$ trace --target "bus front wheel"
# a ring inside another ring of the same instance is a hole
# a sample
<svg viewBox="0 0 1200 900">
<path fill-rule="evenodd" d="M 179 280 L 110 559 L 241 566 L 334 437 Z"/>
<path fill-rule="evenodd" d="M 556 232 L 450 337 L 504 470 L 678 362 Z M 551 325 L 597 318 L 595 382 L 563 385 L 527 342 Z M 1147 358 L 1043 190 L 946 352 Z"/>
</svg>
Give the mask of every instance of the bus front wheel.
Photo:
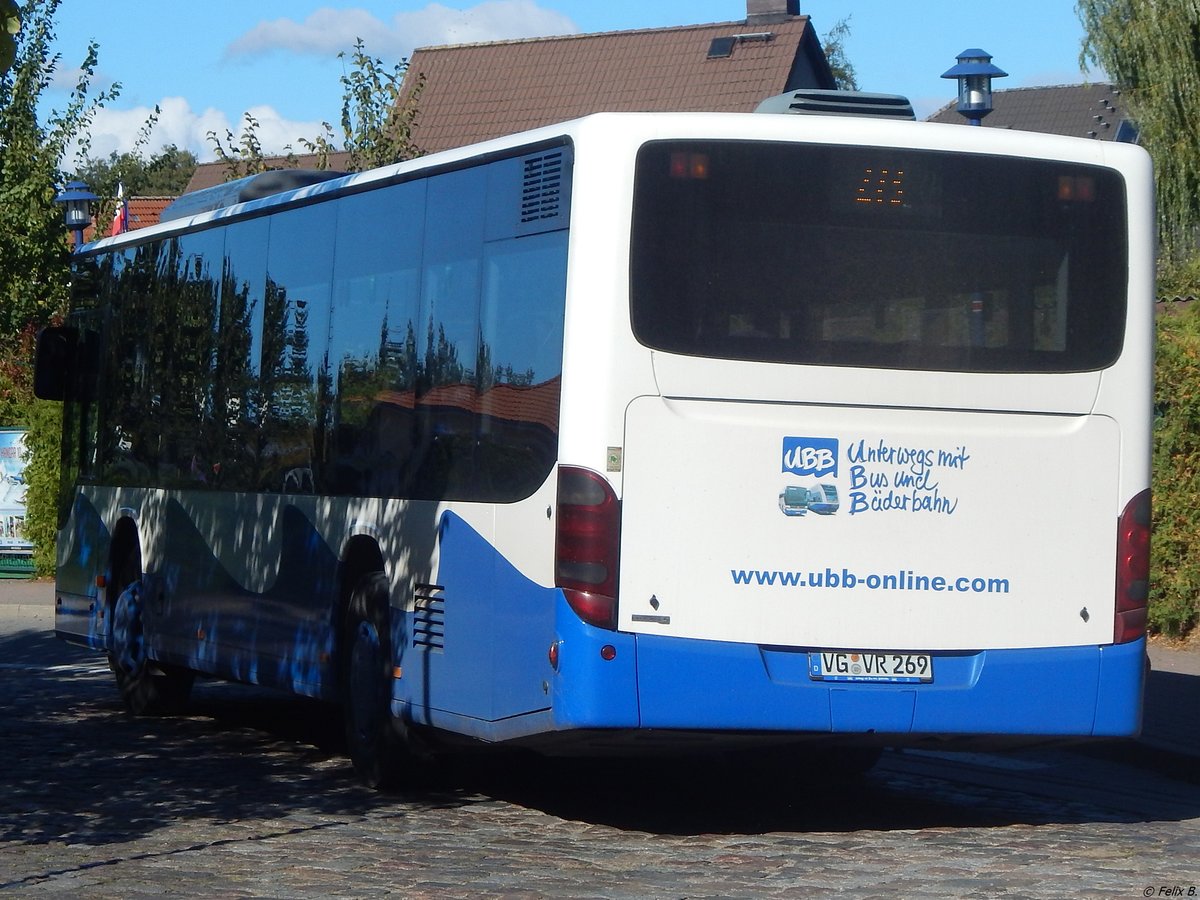
<svg viewBox="0 0 1200 900">
<path fill-rule="evenodd" d="M 391 678 L 393 665 L 388 584 L 383 572 L 372 572 L 358 582 L 349 602 L 342 632 L 341 683 L 343 718 L 349 754 L 355 770 L 367 785 L 376 790 L 399 786 L 406 761 L 403 723 L 391 715 Z"/>
</svg>

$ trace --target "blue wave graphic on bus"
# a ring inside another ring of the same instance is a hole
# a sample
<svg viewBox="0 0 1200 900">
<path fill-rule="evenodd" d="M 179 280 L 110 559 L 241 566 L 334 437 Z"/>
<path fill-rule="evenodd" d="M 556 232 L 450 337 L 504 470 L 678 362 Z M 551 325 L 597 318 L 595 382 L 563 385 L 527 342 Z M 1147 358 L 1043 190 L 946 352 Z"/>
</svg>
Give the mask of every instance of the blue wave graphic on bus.
<svg viewBox="0 0 1200 900">
<path fill-rule="evenodd" d="M 801 476 L 836 477 L 838 473 L 838 440 L 834 438 L 825 438 L 784 436 L 782 447 L 782 471 Z"/>
</svg>

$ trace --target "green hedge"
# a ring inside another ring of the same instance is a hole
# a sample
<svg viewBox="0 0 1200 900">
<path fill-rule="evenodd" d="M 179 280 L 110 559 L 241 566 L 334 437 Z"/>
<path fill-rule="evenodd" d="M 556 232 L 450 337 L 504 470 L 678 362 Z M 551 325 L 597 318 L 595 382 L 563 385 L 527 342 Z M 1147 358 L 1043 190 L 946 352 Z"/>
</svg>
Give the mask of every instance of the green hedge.
<svg viewBox="0 0 1200 900">
<path fill-rule="evenodd" d="M 31 456 L 25 467 L 25 477 L 28 487 L 26 498 L 26 516 L 24 528 L 26 538 L 34 543 L 33 563 L 38 576 L 51 576 L 55 573 L 62 411 L 62 403 L 33 400 L 29 409 L 29 429 L 25 441 Z"/>
<path fill-rule="evenodd" d="M 1149 624 L 1152 631 L 1172 636 L 1186 636 L 1200 621 L 1200 437 L 1200 303 L 1178 304 L 1179 311 L 1158 318 L 1153 467 L 1153 522 Z"/>
</svg>

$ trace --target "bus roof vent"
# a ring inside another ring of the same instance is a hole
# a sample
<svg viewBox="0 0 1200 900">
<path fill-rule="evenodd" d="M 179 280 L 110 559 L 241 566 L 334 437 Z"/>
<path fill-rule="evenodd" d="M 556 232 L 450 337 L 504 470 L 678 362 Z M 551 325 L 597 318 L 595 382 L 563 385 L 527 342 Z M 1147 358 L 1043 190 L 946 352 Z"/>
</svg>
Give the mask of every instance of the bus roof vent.
<svg viewBox="0 0 1200 900">
<path fill-rule="evenodd" d="M 345 175 L 347 173 L 323 170 L 284 169 L 264 172 L 182 195 L 166 207 L 160 216 L 160 221 L 167 221 L 186 217 L 322 182 Z"/>
<path fill-rule="evenodd" d="M 910 102 L 906 97 L 898 95 L 832 90 L 803 89 L 770 97 L 761 102 L 754 112 L 761 113 L 784 113 L 809 115 L 857 116 L 889 118 L 915 121 L 915 115 Z"/>
</svg>

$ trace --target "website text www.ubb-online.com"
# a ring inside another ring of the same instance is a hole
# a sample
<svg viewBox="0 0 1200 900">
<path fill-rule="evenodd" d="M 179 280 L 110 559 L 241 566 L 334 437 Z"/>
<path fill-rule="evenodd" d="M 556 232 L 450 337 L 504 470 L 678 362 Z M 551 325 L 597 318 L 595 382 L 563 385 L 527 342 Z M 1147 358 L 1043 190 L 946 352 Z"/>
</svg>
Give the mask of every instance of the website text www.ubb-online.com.
<svg viewBox="0 0 1200 900">
<path fill-rule="evenodd" d="M 734 585 L 774 586 L 802 588 L 861 589 L 888 591 L 917 591 L 1009 594 L 1011 582 L 1006 578 L 959 576 L 927 576 L 908 570 L 886 573 L 859 574 L 844 568 L 837 570 L 827 567 L 823 570 L 795 571 L 752 569 L 730 569 Z"/>
</svg>

